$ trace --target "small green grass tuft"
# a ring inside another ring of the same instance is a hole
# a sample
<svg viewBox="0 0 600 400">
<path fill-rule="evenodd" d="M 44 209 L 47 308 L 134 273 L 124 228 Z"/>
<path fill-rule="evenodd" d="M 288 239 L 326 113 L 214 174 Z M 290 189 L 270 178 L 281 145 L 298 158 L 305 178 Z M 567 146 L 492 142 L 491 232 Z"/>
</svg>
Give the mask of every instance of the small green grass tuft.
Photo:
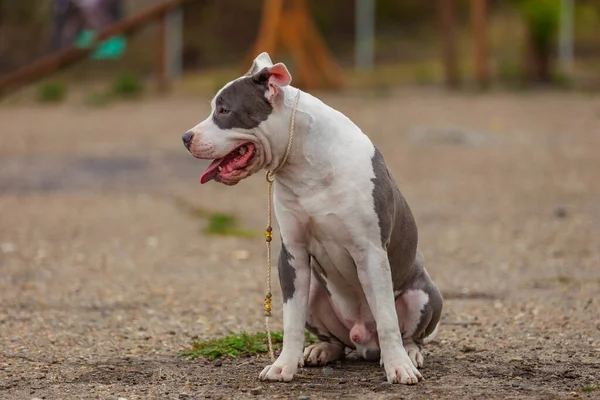
<svg viewBox="0 0 600 400">
<path fill-rule="evenodd" d="M 222 235 L 244 237 L 253 237 L 257 234 L 252 231 L 239 228 L 236 217 L 232 215 L 224 213 L 215 213 L 207 216 L 208 220 L 208 223 L 203 233 L 210 235 Z"/>
<path fill-rule="evenodd" d="M 107 106 L 113 99 L 113 94 L 106 92 L 92 92 L 85 95 L 84 102 L 86 106 L 92 107 L 96 107 L 98 108 Z"/>
<path fill-rule="evenodd" d="M 266 354 L 268 350 L 267 336 L 264 332 L 251 334 L 242 331 L 238 333 L 230 333 L 230 335 L 220 338 L 211 339 L 206 341 L 195 341 L 192 345 L 191 349 L 180 352 L 178 356 L 187 358 L 191 360 L 202 357 L 211 360 L 219 358 L 231 358 L 246 357 L 261 354 Z M 272 339 L 274 348 L 276 351 L 280 349 L 283 342 L 283 332 L 272 332 Z M 309 332 L 305 332 L 305 343 L 310 344 L 315 343 L 316 339 Z"/>
<path fill-rule="evenodd" d="M 414 78 L 416 83 L 420 85 L 429 85 L 435 83 L 435 72 L 431 66 L 432 65 L 424 64 L 422 65 L 417 65 L 414 70 Z"/>
<path fill-rule="evenodd" d="M 67 90 L 66 86 L 63 82 L 55 81 L 50 81 L 42 83 L 38 87 L 38 100 L 42 102 L 49 103 L 56 103 L 60 102 L 66 98 Z"/>
<path fill-rule="evenodd" d="M 573 282 L 574 281 L 573 278 L 567 276 L 561 275 L 560 275 L 556 277 L 557 282 L 561 283 L 562 284 L 569 284 Z"/>
<path fill-rule="evenodd" d="M 129 72 L 125 72 L 118 75 L 114 80 L 112 84 L 112 91 L 114 95 L 123 98 L 135 98 L 139 97 L 142 93 L 144 89 L 143 81 L 139 75 Z"/>
<path fill-rule="evenodd" d="M 201 207 L 192 204 L 181 198 L 174 198 L 175 202 L 178 208 L 180 208 L 191 217 L 198 219 L 207 220 L 207 226 L 201 230 L 202 234 L 210 235 L 231 236 L 235 236 L 245 238 L 253 238 L 257 236 L 259 232 L 240 228 L 238 222 L 237 218 L 233 215 L 226 213 L 214 213 Z"/>
<path fill-rule="evenodd" d="M 583 392 L 592 392 L 597 390 L 600 389 L 600 387 L 596 385 L 591 385 L 589 386 L 584 387 L 580 390 Z"/>
</svg>

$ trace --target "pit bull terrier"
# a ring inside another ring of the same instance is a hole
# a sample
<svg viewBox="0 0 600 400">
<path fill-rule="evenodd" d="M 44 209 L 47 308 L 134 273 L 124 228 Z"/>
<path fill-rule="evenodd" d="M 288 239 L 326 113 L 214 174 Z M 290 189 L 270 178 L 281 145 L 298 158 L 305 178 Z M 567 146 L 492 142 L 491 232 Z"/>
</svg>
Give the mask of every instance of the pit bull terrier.
<svg viewBox="0 0 600 400">
<path fill-rule="evenodd" d="M 284 341 L 281 353 L 274 363 L 265 367 L 258 377 L 263 381 L 291 381 L 300 365 L 326 365 L 344 356 L 346 347 L 354 349 L 364 360 L 381 361 L 389 383 L 415 384 L 423 377 L 418 369 L 424 361 L 420 346 L 435 337 L 442 308 L 442 296 L 425 269 L 423 256 L 417 248 L 418 236 L 415 220 L 380 152 L 358 126 L 343 114 L 311 95 L 291 86 L 291 76 L 284 63 L 273 64 L 267 53 L 262 53 L 255 60 L 247 74 L 228 83 L 216 94 L 211 103 L 212 112 L 208 117 L 183 135 L 184 145 L 195 158 L 214 160 L 200 177 L 201 184 L 213 180 L 231 186 L 261 170 L 275 170 L 273 195 L 275 215 L 279 225 L 282 243 L 278 266 L 283 302 Z M 304 328 L 314 333 L 321 341 L 304 349 Z M 288 149 L 291 115 L 295 114 L 295 133 Z"/>
</svg>

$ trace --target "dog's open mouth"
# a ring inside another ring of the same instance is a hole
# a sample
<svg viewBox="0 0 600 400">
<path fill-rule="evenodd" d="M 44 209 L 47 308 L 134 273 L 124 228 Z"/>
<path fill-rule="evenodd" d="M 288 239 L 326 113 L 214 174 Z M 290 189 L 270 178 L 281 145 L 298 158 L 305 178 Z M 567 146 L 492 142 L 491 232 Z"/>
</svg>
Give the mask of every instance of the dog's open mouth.
<svg viewBox="0 0 600 400">
<path fill-rule="evenodd" d="M 236 148 L 224 157 L 216 159 L 212 162 L 200 177 L 200 183 L 203 184 L 217 178 L 223 178 L 226 180 L 232 180 L 246 168 L 256 153 L 256 146 L 252 143 L 246 143 Z"/>
</svg>

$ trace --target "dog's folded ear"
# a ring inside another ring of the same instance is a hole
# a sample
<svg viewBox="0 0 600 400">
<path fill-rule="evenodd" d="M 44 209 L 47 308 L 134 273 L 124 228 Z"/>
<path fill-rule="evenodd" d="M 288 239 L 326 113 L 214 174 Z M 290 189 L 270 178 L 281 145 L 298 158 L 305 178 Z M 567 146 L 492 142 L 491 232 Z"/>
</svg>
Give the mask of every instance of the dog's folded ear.
<svg viewBox="0 0 600 400">
<path fill-rule="evenodd" d="M 291 83 L 292 78 L 286 66 L 282 63 L 278 63 L 272 66 L 263 68 L 261 71 L 254 75 L 254 78 L 260 83 L 268 83 L 268 92 L 265 96 L 271 101 L 277 94 L 280 88 L 287 86 Z"/>
<path fill-rule="evenodd" d="M 283 87 L 288 86 L 291 82 L 292 78 L 286 66 L 282 63 L 277 63 L 271 67 L 267 68 L 268 74 L 269 84 L 273 84 L 279 87 Z"/>
<path fill-rule="evenodd" d="M 247 73 L 245 74 L 248 76 L 254 75 L 260 71 L 264 68 L 273 66 L 272 60 L 267 52 L 262 52 L 264 53 L 259 54 L 254 60 L 251 67 Z"/>
</svg>

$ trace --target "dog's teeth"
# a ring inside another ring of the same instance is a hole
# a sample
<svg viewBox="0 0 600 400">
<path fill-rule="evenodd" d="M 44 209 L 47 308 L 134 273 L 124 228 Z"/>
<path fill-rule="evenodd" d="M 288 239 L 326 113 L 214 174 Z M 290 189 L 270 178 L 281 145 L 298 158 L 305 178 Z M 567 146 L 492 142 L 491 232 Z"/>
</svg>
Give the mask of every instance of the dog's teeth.
<svg viewBox="0 0 600 400">
<path fill-rule="evenodd" d="M 222 166 L 221 166 L 220 167 L 219 165 L 218 170 L 220 173 L 223 168 Z"/>
<path fill-rule="evenodd" d="M 239 151 L 240 154 L 243 155 L 245 154 L 247 150 L 246 147 L 241 147 Z"/>
</svg>

